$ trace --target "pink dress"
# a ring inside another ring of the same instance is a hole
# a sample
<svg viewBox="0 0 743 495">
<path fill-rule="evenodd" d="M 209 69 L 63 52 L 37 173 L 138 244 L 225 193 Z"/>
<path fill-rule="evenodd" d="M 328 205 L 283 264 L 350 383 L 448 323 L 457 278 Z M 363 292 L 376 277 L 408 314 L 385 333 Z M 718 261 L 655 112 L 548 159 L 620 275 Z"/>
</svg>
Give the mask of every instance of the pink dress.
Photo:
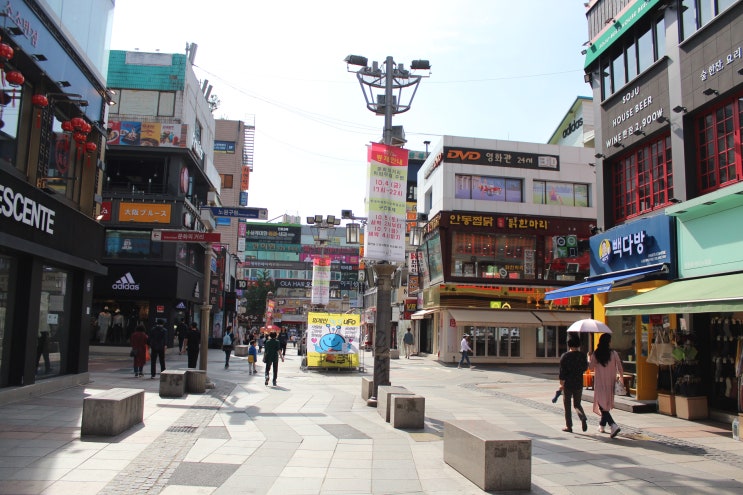
<svg viewBox="0 0 743 495">
<path fill-rule="evenodd" d="M 620 358 L 616 351 L 612 351 L 606 366 L 601 365 L 596 359 L 595 354 L 592 352 L 589 363 L 589 369 L 594 371 L 594 391 L 593 412 L 600 416 L 601 414 L 600 408 L 606 411 L 610 411 L 614 406 L 614 384 L 618 375 L 623 377 L 623 370 Z"/>
</svg>

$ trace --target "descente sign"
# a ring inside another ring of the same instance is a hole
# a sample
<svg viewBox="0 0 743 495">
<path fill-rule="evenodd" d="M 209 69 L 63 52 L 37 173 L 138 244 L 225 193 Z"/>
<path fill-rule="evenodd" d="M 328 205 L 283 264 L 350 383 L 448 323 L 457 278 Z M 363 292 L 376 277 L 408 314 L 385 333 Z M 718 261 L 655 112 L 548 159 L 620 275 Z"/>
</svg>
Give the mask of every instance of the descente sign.
<svg viewBox="0 0 743 495">
<path fill-rule="evenodd" d="M 40 231 L 52 235 L 54 234 L 55 211 L 30 198 L 25 196 L 21 193 L 15 191 L 10 187 L 0 183 L 0 215 L 1 215 L 13 221 L 27 225 Z"/>
</svg>

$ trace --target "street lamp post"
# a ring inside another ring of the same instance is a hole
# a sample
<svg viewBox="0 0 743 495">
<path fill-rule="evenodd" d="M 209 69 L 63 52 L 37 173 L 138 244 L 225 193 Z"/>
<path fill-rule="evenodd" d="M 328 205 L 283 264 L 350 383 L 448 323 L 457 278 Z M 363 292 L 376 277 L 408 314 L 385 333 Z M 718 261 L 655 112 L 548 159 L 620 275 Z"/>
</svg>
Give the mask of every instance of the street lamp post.
<svg viewBox="0 0 743 495">
<path fill-rule="evenodd" d="M 378 115 L 384 115 L 383 143 L 388 146 L 405 144 L 404 133 L 395 134 L 392 124 L 392 116 L 409 110 L 421 79 L 426 76 L 416 75 L 405 69 L 403 64 L 396 64 L 391 56 L 386 57 L 383 69 L 375 61 L 369 68 L 367 57 L 350 55 L 345 59 L 349 72 L 355 72 L 365 98 L 368 109 Z M 374 380 L 373 395 L 367 403 L 371 406 L 376 407 L 377 392 L 380 385 L 389 385 L 390 363 L 391 302 L 392 275 L 397 267 L 388 260 L 379 260 L 373 266 L 377 281 L 377 308 L 375 324 L 374 361 Z M 411 64 L 411 71 L 430 70 L 432 65 L 426 60 L 414 60 Z M 358 70 L 351 70 L 350 66 L 358 66 Z"/>
</svg>

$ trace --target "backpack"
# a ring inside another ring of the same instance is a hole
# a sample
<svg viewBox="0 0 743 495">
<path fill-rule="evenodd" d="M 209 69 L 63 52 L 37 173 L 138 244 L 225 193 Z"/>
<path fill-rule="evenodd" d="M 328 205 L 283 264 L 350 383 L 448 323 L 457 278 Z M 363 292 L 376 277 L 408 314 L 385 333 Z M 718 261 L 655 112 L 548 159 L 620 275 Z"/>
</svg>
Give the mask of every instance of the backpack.
<svg viewBox="0 0 743 495">
<path fill-rule="evenodd" d="M 231 346 L 232 344 L 232 339 L 229 333 L 226 333 L 223 337 L 223 345 L 226 346 Z"/>
</svg>

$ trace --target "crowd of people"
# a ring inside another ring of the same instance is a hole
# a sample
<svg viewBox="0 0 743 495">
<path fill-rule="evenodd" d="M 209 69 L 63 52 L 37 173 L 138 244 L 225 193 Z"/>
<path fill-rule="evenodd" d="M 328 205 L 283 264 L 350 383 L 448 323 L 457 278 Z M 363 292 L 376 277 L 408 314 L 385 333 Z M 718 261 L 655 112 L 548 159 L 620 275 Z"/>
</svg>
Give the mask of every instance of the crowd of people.
<svg viewBox="0 0 743 495">
<path fill-rule="evenodd" d="M 265 363 L 265 385 L 268 385 L 271 372 L 273 385 L 277 386 L 278 364 L 279 360 L 283 362 L 286 353 L 288 342 L 292 341 L 296 349 L 296 335 L 290 336 L 284 328 L 279 332 L 272 331 L 266 334 L 255 329 L 247 331 L 241 328 L 237 333 L 233 331 L 232 326 L 227 326 L 223 332 L 221 347 L 225 355 L 224 369 L 229 369 L 230 359 L 236 345 L 248 345 L 248 362 L 250 375 L 257 373 L 258 356 L 263 354 L 263 363 Z M 155 379 L 158 361 L 160 365 L 160 373 L 166 370 L 165 355 L 168 347 L 169 335 L 163 319 L 157 319 L 154 326 L 148 330 L 142 323 L 138 324 L 129 337 L 131 348 L 130 355 L 133 359 L 134 377 L 142 377 L 145 364 L 149 360 L 151 379 Z M 187 354 L 188 368 L 196 368 L 201 346 L 201 332 L 196 322 L 186 324 L 185 319 L 181 319 L 176 326 L 174 336 L 177 340 L 179 354 Z"/>
</svg>

